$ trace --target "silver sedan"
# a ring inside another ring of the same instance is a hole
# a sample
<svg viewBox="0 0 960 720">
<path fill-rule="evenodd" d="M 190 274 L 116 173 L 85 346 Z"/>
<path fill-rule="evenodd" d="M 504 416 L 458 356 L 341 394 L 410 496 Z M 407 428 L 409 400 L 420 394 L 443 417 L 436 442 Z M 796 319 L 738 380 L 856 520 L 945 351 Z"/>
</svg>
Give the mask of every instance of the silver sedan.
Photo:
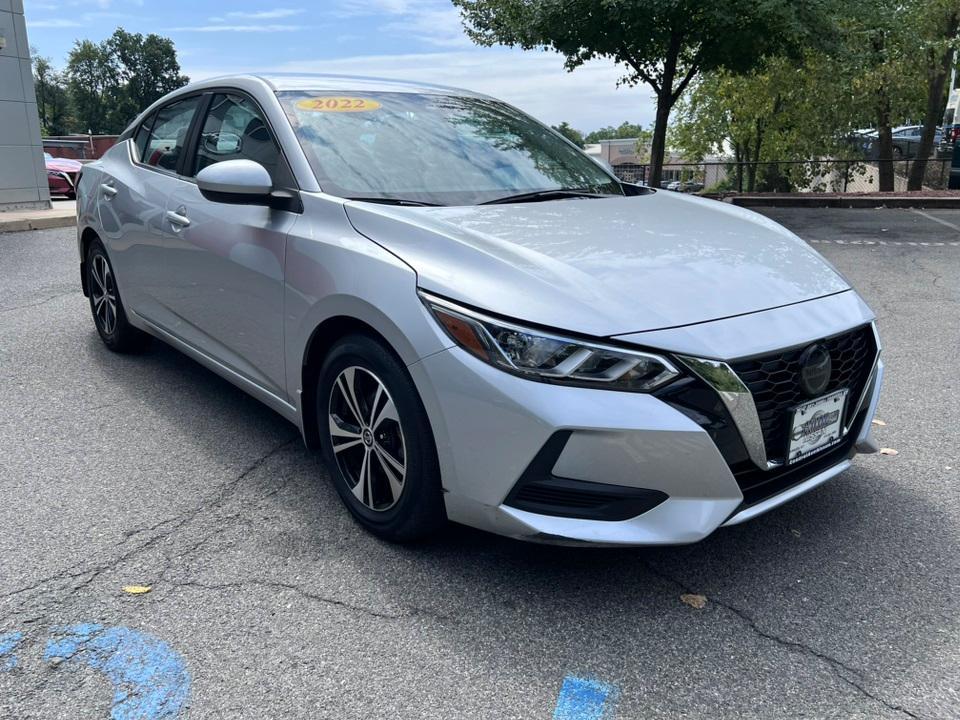
<svg viewBox="0 0 960 720">
<path fill-rule="evenodd" d="M 717 202 L 622 183 L 561 136 L 507 104 L 467 91 L 381 80 L 327 76 L 235 76 L 195 83 L 166 96 L 140 115 L 101 160 L 86 165 L 78 189 L 78 234 L 82 282 L 101 339 L 114 352 L 142 352 L 155 337 L 175 347 L 270 406 L 299 428 L 308 447 L 322 451 L 346 508 L 370 531 L 397 542 L 421 537 L 450 520 L 519 538 L 562 543 L 653 544 L 697 542 L 720 526 L 742 522 L 811 489 L 848 468 L 854 454 L 876 449 L 869 432 L 884 372 L 873 314 L 842 276 L 798 237 L 759 215 Z"/>
</svg>

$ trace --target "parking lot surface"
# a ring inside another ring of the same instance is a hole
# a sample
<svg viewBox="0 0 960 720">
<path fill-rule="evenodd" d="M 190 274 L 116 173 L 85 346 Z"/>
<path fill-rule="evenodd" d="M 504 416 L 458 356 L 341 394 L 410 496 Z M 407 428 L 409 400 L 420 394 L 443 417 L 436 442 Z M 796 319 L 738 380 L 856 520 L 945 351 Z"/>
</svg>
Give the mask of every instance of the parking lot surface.
<svg viewBox="0 0 960 720">
<path fill-rule="evenodd" d="M 453 526 L 431 543 L 408 547 L 386 545 L 363 532 L 343 509 L 318 458 L 306 452 L 293 426 L 226 382 L 159 342 L 144 356 L 114 356 L 99 342 L 81 289 L 72 229 L 0 235 L 0 688 L 0 718 L 145 718 L 552 718 L 620 718 L 960 718 L 960 446 L 957 356 L 960 342 L 960 212 L 891 210 L 769 210 L 765 212 L 809 240 L 850 279 L 877 312 L 888 372 L 874 436 L 897 455 L 858 456 L 849 472 L 784 507 L 692 546 L 654 549 L 577 549 L 528 545 Z M 680 600 L 686 593 L 707 598 L 700 609 Z"/>
</svg>

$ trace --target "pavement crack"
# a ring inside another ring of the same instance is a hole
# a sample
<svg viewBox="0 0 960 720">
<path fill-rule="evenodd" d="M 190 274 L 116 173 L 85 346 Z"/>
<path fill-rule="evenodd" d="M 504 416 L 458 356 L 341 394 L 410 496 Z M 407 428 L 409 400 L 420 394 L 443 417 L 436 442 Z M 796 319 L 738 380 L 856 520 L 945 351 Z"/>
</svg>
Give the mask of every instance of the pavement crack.
<svg viewBox="0 0 960 720">
<path fill-rule="evenodd" d="M 863 684 L 864 676 L 861 671 L 826 653 L 810 646 L 800 641 L 784 638 L 760 627 L 756 620 L 743 610 L 732 604 L 711 596 L 710 602 L 735 616 L 754 633 L 760 637 L 787 649 L 812 657 L 826 664 L 836 677 L 865 697 L 881 705 L 890 710 L 918 720 L 923 717 L 898 704 L 892 703 L 870 691 Z M 678 579 L 657 568 L 646 560 L 641 560 L 651 574 L 676 586 L 684 593 L 693 594 L 697 592 Z"/>
<path fill-rule="evenodd" d="M 0 314 L 3 314 L 11 312 L 40 306 L 58 299 L 64 297 L 81 293 L 80 289 L 75 289 L 49 296 L 41 300 L 35 302 L 3 308 L 0 308 Z"/>
<path fill-rule="evenodd" d="M 0 599 L 6 599 L 36 591 L 42 591 L 57 583 L 63 583 L 60 588 L 63 596 L 53 603 L 54 606 L 64 602 L 71 596 L 85 589 L 105 573 L 136 557 L 174 535 L 202 514 L 222 504 L 243 480 L 261 467 L 278 453 L 298 440 L 299 436 L 294 436 L 276 444 L 245 467 L 233 478 L 221 484 L 213 496 L 180 514 L 160 521 L 149 526 L 132 530 L 116 547 L 123 547 L 144 533 L 164 528 L 162 532 L 158 532 L 104 562 L 92 565 L 86 561 L 81 561 L 55 574 L 40 579 L 29 585 L 0 594 Z M 25 607 L 31 600 L 27 599 L 17 608 L 0 617 L 0 622 L 28 611 Z"/>
<path fill-rule="evenodd" d="M 448 616 L 421 608 L 409 608 L 403 611 L 394 613 L 383 612 L 335 598 L 312 592 L 295 584 L 272 580 L 249 578 L 244 580 L 221 583 L 205 583 L 193 580 L 174 582 L 169 582 L 173 587 L 190 588 L 206 591 L 238 590 L 250 586 L 268 589 L 293 592 L 310 601 L 319 602 L 380 619 L 397 620 L 407 619 L 419 616 L 427 616 L 439 619 L 449 619 Z"/>
</svg>

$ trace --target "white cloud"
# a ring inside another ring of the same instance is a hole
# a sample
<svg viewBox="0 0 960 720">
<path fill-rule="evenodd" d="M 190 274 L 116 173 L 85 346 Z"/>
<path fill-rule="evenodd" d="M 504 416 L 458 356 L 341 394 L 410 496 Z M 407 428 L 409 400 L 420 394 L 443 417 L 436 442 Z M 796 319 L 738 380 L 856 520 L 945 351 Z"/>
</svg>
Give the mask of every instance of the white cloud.
<svg viewBox="0 0 960 720">
<path fill-rule="evenodd" d="M 307 60 L 284 63 L 273 67 L 187 68 L 186 72 L 194 79 L 238 72 L 311 72 L 367 76 L 436 83 L 478 91 L 500 98 L 551 124 L 567 121 L 576 128 L 586 131 L 627 121 L 648 125 L 654 120 L 654 103 L 645 87 L 629 88 L 615 86 L 622 73 L 609 62 L 594 61 L 570 73 L 564 70 L 562 57 L 554 53 L 500 49 L 475 48 L 470 50 L 394 55 L 345 57 L 327 60 Z"/>
<path fill-rule="evenodd" d="M 277 19 L 295 16 L 305 13 L 305 9 L 279 8 L 270 10 L 250 12 L 242 11 L 234 11 L 226 13 L 226 17 L 248 19 L 252 20 L 267 19 Z"/>
<path fill-rule="evenodd" d="M 398 19 L 385 23 L 378 28 L 379 31 L 395 35 L 400 35 L 418 40 L 424 43 L 440 47 L 467 47 L 473 45 L 463 31 L 459 11 L 452 7 L 436 7 L 432 8 L 422 8 L 410 13 L 401 15 Z"/>
<path fill-rule="evenodd" d="M 341 0 L 333 13 L 341 17 L 374 17 L 387 19 L 376 29 L 380 33 L 416 40 L 428 45 L 448 48 L 467 47 L 472 44 L 463 31 L 459 11 L 446 0 L 419 0 L 415 2 L 408 0 Z"/>
<path fill-rule="evenodd" d="M 251 24 L 236 24 L 232 25 L 222 24 L 213 24 L 209 25 L 175 27 L 166 29 L 169 32 L 196 32 L 201 33 L 234 32 L 271 33 L 282 32 L 292 32 L 306 29 L 305 26 L 277 24 L 265 24 L 261 25 Z"/>
<path fill-rule="evenodd" d="M 338 6 L 334 12 L 340 16 L 377 15 L 388 14 L 392 15 L 408 13 L 414 5 L 410 0 L 340 0 Z"/>
<path fill-rule="evenodd" d="M 65 18 L 55 18 L 53 19 L 31 20 L 26 20 L 28 28 L 60 28 L 81 27 L 85 24 L 79 21 Z"/>
</svg>

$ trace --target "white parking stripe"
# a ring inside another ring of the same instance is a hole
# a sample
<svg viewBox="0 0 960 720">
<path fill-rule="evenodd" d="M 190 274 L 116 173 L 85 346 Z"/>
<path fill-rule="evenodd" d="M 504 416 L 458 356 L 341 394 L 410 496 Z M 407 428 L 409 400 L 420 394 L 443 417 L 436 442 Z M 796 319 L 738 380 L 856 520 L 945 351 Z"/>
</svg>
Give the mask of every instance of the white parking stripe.
<svg viewBox="0 0 960 720">
<path fill-rule="evenodd" d="M 926 212 L 912 208 L 913 213 L 924 217 L 947 227 L 957 232 L 960 232 L 960 226 L 932 215 Z"/>
<path fill-rule="evenodd" d="M 960 246 L 960 241 L 940 242 L 893 241 L 881 240 L 852 240 L 810 239 L 806 241 L 812 244 L 862 245 L 900 246 L 949 247 L 956 247 Z"/>
</svg>

